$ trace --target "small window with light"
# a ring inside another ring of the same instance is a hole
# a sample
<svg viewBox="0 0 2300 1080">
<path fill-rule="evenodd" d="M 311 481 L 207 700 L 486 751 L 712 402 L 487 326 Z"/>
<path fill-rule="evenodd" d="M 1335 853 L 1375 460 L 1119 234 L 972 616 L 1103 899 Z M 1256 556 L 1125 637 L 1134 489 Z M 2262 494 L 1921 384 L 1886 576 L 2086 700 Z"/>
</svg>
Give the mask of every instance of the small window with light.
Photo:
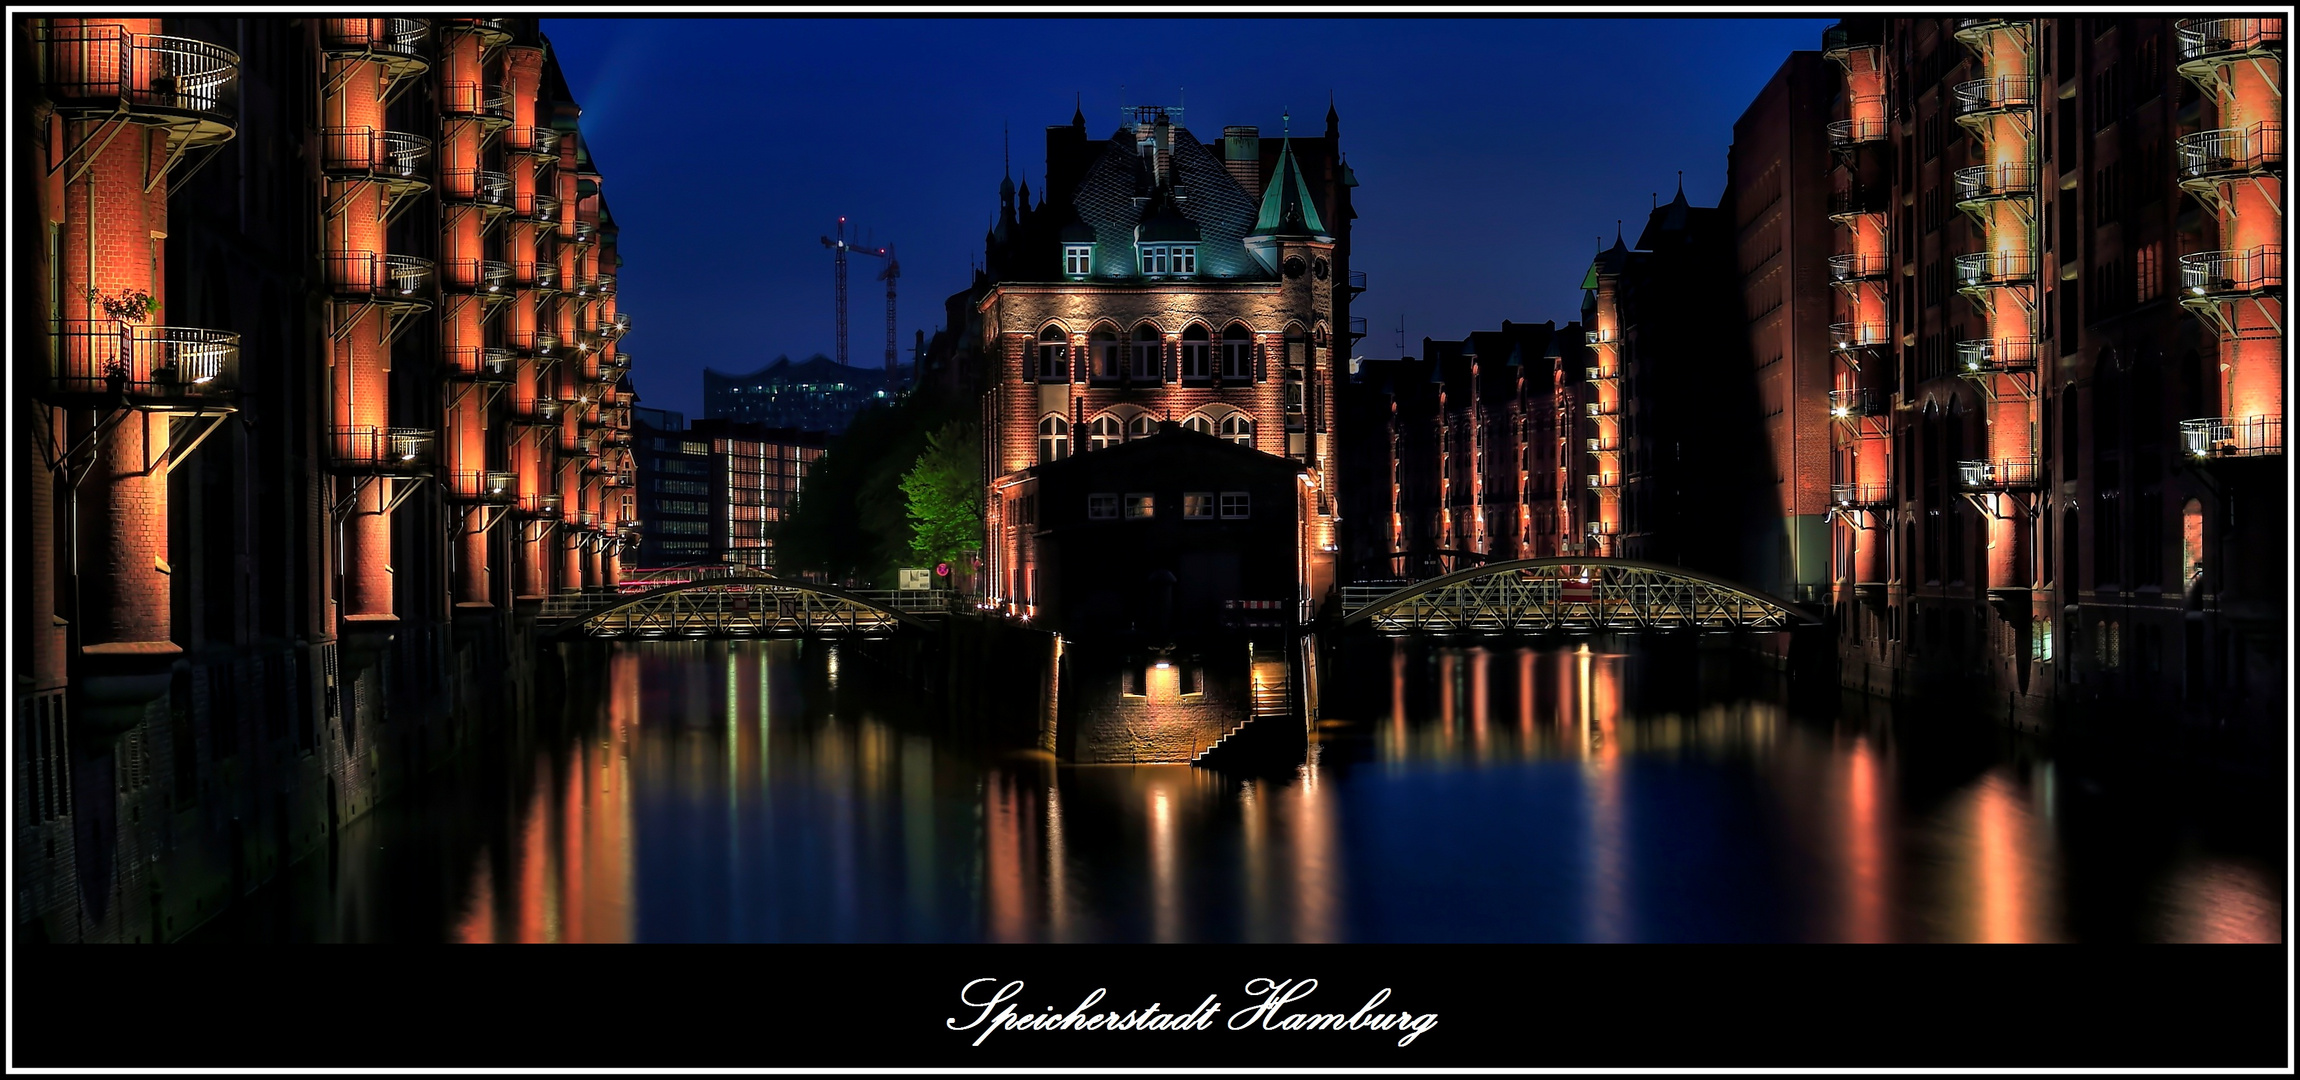
<svg viewBox="0 0 2300 1080">
<path fill-rule="evenodd" d="M 1132 520 L 1144 520 L 1152 518 L 1154 514 L 1154 497 L 1147 493 L 1130 493 L 1125 496 L 1125 517 Z"/>
<path fill-rule="evenodd" d="M 1220 495 L 1220 516 L 1225 519 L 1243 519 L 1249 517 L 1250 507 L 1249 494 L 1244 492 L 1225 492 Z"/>
<path fill-rule="evenodd" d="M 1183 494 L 1184 519 L 1193 520 L 1206 520 L 1213 519 L 1215 515 L 1214 493 L 1193 492 Z"/>
<path fill-rule="evenodd" d="M 1089 494 L 1087 517 L 1092 520 L 1115 520 L 1118 516 L 1119 500 L 1117 494 L 1105 493 Z"/>
<path fill-rule="evenodd" d="M 1092 244 L 1069 244 L 1064 247 L 1064 266 L 1066 274 L 1072 276 L 1084 276 L 1091 273 L 1092 259 Z"/>
<path fill-rule="evenodd" d="M 1195 273 L 1195 245 L 1183 244 L 1149 244 L 1140 247 L 1142 273 L 1151 276 L 1190 275 Z"/>
</svg>

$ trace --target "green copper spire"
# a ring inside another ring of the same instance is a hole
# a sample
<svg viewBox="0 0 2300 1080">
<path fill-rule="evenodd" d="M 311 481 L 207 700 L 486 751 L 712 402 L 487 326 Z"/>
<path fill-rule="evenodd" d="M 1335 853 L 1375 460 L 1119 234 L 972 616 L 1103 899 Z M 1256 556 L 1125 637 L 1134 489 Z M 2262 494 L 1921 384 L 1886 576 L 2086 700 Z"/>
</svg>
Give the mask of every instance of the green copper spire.
<svg viewBox="0 0 2300 1080">
<path fill-rule="evenodd" d="M 1325 235 L 1326 231 L 1291 151 L 1289 137 L 1282 146 L 1280 158 L 1263 199 L 1253 236 L 1288 236 Z"/>
</svg>

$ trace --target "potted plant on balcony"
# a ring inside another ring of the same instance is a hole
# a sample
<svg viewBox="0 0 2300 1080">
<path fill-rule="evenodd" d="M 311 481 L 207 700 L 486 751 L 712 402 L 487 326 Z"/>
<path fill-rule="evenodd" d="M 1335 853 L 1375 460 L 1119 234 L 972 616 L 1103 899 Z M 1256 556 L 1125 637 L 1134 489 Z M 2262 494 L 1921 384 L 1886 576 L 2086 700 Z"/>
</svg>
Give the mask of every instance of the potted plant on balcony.
<svg viewBox="0 0 2300 1080">
<path fill-rule="evenodd" d="M 102 309 L 106 316 L 114 321 L 119 330 L 119 346 L 113 357 L 104 365 L 104 376 L 114 393 L 122 392 L 131 374 L 129 360 L 134 346 L 133 328 L 160 309 L 160 300 L 143 291 L 123 287 L 116 295 L 108 296 L 91 287 L 87 291 L 87 300 Z M 174 376 L 172 366 L 154 370 L 154 379 L 169 380 Z M 170 360 L 163 352 L 163 365 Z"/>
</svg>

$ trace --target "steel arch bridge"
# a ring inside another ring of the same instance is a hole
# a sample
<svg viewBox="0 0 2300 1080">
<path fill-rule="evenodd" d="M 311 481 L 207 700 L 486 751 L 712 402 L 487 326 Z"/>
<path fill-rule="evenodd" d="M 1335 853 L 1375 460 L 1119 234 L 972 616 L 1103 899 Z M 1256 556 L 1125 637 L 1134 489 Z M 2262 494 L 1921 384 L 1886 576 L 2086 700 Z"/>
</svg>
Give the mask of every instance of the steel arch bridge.
<svg viewBox="0 0 2300 1080">
<path fill-rule="evenodd" d="M 933 631 L 940 628 L 920 616 L 944 614 L 948 608 L 941 593 L 884 591 L 861 592 L 761 575 L 731 575 L 679 582 L 636 593 L 596 592 L 565 594 L 549 598 L 537 619 L 549 637 L 607 639 L 880 636 L 906 627 Z"/>
<path fill-rule="evenodd" d="M 1623 559 L 1566 556 L 1502 562 L 1473 567 L 1399 588 L 1354 586 L 1343 589 L 1344 626 L 1368 624 L 1388 634 L 1704 630 L 1779 631 L 1795 625 L 1819 625 L 1820 619 L 1784 599 L 1684 568 Z"/>
</svg>

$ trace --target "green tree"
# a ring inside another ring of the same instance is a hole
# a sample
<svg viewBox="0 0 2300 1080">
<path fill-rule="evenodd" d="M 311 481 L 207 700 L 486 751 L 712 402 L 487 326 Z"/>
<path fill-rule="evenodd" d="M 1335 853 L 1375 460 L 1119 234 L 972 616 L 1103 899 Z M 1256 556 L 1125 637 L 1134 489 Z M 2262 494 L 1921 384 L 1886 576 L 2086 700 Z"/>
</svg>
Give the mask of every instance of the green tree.
<svg viewBox="0 0 2300 1080">
<path fill-rule="evenodd" d="M 928 435 L 926 448 L 903 477 L 900 487 L 906 497 L 911 537 L 910 552 L 925 563 L 957 560 L 962 552 L 981 548 L 984 525 L 981 480 L 982 440 L 974 425 L 954 421 Z"/>
</svg>

